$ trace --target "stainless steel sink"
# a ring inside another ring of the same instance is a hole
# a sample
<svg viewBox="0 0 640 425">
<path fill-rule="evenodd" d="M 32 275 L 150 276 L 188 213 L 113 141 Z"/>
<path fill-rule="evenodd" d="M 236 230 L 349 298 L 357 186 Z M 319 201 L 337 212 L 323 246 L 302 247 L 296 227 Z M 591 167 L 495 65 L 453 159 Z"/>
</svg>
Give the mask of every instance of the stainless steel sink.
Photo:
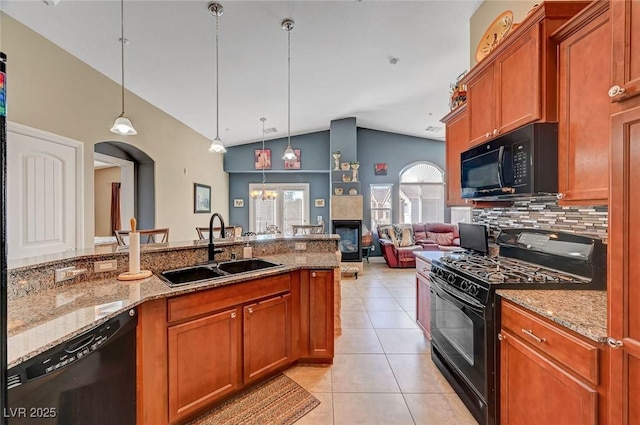
<svg viewBox="0 0 640 425">
<path fill-rule="evenodd" d="M 172 287 L 201 282 L 214 279 L 217 279 L 233 275 L 282 266 L 279 264 L 260 259 L 248 259 L 244 260 L 231 261 L 215 264 L 203 265 L 165 271 L 159 275 L 168 285 Z"/>
<path fill-rule="evenodd" d="M 224 272 L 231 274 L 235 274 L 254 271 L 269 268 L 278 267 L 282 265 L 274 263 L 265 260 L 259 259 L 246 259 L 244 260 L 232 261 L 220 263 L 218 266 L 218 269 Z"/>
<path fill-rule="evenodd" d="M 219 270 L 214 266 L 197 266 L 166 271 L 161 273 L 161 277 L 171 286 L 176 286 L 204 281 L 216 278 L 227 276 L 228 274 Z"/>
</svg>

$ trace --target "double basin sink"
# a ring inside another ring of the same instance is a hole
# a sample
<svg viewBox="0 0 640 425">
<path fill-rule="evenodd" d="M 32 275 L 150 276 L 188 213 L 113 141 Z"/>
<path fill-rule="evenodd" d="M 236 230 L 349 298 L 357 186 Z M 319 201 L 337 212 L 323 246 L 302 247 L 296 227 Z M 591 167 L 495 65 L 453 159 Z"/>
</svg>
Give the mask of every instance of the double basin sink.
<svg viewBox="0 0 640 425">
<path fill-rule="evenodd" d="M 260 259 L 246 259 L 244 260 L 236 260 L 219 263 L 195 266 L 165 271 L 160 274 L 161 278 L 171 287 L 179 286 L 201 282 L 264 269 L 268 269 L 283 266 L 279 264 Z"/>
</svg>

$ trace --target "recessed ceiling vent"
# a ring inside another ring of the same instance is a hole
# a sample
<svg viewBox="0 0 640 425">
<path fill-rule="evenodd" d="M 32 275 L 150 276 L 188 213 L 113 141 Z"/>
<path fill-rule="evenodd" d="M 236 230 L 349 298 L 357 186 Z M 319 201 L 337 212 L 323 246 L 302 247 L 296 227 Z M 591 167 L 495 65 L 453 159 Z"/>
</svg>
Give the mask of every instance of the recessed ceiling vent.
<svg viewBox="0 0 640 425">
<path fill-rule="evenodd" d="M 438 126 L 428 126 L 425 130 L 428 132 L 440 132 L 443 128 L 444 127 Z"/>
<path fill-rule="evenodd" d="M 265 134 L 267 134 L 276 133 L 277 132 L 277 128 L 273 127 L 265 129 Z"/>
</svg>

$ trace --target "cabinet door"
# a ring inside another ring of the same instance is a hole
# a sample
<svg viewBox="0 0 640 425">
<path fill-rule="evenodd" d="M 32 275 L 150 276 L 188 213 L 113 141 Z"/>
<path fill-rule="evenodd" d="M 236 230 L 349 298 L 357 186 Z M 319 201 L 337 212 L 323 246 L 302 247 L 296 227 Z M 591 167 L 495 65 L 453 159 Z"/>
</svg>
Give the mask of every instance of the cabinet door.
<svg viewBox="0 0 640 425">
<path fill-rule="evenodd" d="M 538 120 L 541 116 L 541 88 L 540 43 L 539 26 L 535 25 L 526 33 L 521 35 L 517 41 L 496 58 L 494 69 L 497 88 L 496 98 L 497 108 L 497 118 L 495 126 L 492 130 L 492 136 L 510 131 L 528 123 Z"/>
<path fill-rule="evenodd" d="M 610 98 L 606 95 L 610 81 L 611 41 L 611 27 L 605 3 L 600 3 L 601 7 L 597 17 L 560 42 L 559 51 L 559 150 L 559 190 L 563 197 L 563 201 L 576 202 L 581 201 L 590 205 L 607 203 L 609 186 L 609 163 L 608 156 L 610 137 Z"/>
<path fill-rule="evenodd" d="M 617 0 L 611 1 L 612 37 L 613 60 L 612 79 L 612 86 L 618 86 L 625 90 L 617 95 L 615 91 L 610 94 L 612 101 L 616 102 L 640 95 L 640 3 L 636 0 Z"/>
<path fill-rule="evenodd" d="M 480 73 L 468 82 L 467 87 L 467 108 L 469 123 L 469 141 L 471 146 L 481 143 L 492 137 L 492 132 L 495 127 L 496 102 L 494 68 L 494 64 L 490 64 L 484 71 Z"/>
<path fill-rule="evenodd" d="M 240 379 L 239 360 L 240 344 L 239 308 L 235 308 L 184 323 L 168 327 L 168 378 L 169 400 L 169 421 L 173 422 L 195 412 L 239 387 Z"/>
<path fill-rule="evenodd" d="M 334 350 L 334 325 L 333 316 L 334 294 L 333 272 L 328 270 L 316 270 L 310 272 L 309 287 L 309 353 L 311 357 L 320 358 L 333 358 Z"/>
<path fill-rule="evenodd" d="M 266 375 L 282 366 L 291 362 L 291 298 L 290 293 L 253 304 L 245 306 L 243 310 L 244 336 L 244 380 L 245 384 Z"/>
<path fill-rule="evenodd" d="M 640 306 L 637 302 L 640 298 L 640 230 L 640 198 L 637 191 L 640 186 L 640 106 L 612 116 L 611 179 L 608 256 L 609 265 L 608 270 L 609 318 L 610 336 L 623 343 L 622 347 L 610 350 L 611 367 L 610 372 L 611 385 L 610 408 L 610 424 L 640 425 Z"/>
<path fill-rule="evenodd" d="M 418 323 L 423 330 L 428 339 L 431 340 L 430 323 L 430 283 L 428 278 L 420 272 L 416 272 L 416 279 L 417 303 L 417 309 L 416 314 Z"/>
<path fill-rule="evenodd" d="M 583 383 L 561 368 L 550 361 L 507 331 L 501 330 L 500 406 L 501 424 L 506 425 L 572 424 L 591 425 L 597 424 L 597 415 L 598 399 L 596 390 Z"/>
<path fill-rule="evenodd" d="M 459 114 L 446 123 L 446 172 L 447 202 L 447 206 L 466 205 L 464 201 L 461 197 L 461 173 L 460 154 L 469 148 L 469 125 L 468 114 L 466 110 L 466 106 L 461 106 L 458 108 L 464 108 Z"/>
</svg>

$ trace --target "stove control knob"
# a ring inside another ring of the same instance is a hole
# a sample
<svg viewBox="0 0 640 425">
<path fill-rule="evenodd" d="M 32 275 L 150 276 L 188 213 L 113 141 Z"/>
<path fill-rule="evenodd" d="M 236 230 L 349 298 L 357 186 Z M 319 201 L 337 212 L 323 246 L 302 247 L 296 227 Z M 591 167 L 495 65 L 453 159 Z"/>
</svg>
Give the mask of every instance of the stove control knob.
<svg viewBox="0 0 640 425">
<path fill-rule="evenodd" d="M 449 274 L 447 277 L 447 281 L 452 285 L 455 280 L 455 276 L 453 274 Z"/>
<path fill-rule="evenodd" d="M 468 281 L 467 280 L 463 280 L 460 284 L 460 289 L 465 292 L 468 292 L 469 290 L 469 286 L 470 286 Z"/>
<path fill-rule="evenodd" d="M 478 294 L 478 287 L 474 285 L 469 285 L 469 287 L 467 291 L 470 295 L 474 296 Z"/>
</svg>

